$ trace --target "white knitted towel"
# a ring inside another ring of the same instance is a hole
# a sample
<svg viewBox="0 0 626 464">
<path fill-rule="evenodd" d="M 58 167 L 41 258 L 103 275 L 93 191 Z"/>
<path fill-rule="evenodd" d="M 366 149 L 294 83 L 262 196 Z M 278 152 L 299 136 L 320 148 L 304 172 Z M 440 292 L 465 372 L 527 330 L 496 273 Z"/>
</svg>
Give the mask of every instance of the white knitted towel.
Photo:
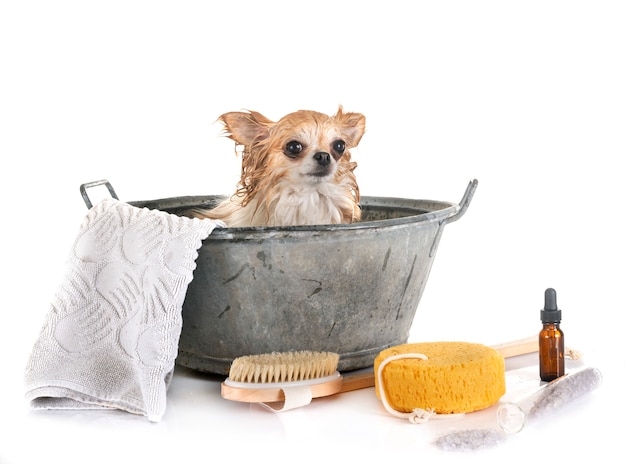
<svg viewBox="0 0 626 464">
<path fill-rule="evenodd" d="M 160 421 L 166 409 L 166 391 L 172 377 L 182 325 L 181 309 L 188 286 L 192 279 L 201 242 L 217 227 L 224 225 L 217 221 L 192 219 L 156 210 L 141 209 L 113 199 L 105 199 L 89 210 L 72 248 L 61 285 L 55 295 L 43 327 L 30 355 L 25 374 L 26 397 L 33 409 L 117 409 L 146 416 L 152 422 Z"/>
</svg>

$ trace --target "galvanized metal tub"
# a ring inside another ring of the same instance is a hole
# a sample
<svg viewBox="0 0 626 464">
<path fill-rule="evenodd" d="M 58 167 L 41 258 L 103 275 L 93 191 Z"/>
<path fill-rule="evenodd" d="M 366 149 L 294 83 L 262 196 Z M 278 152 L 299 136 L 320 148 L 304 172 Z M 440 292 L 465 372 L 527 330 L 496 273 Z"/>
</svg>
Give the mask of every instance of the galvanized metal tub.
<svg viewBox="0 0 626 464">
<path fill-rule="evenodd" d="M 378 352 L 391 346 L 406 343 L 420 299 L 424 290 L 444 226 L 461 218 L 469 206 L 478 182 L 474 179 L 469 184 L 460 203 L 380 197 L 362 197 L 362 221 L 355 224 L 284 227 L 227 228 L 214 230 L 200 248 L 193 279 L 188 288 L 182 311 L 183 321 L 177 364 L 204 372 L 226 375 L 234 358 L 245 355 L 294 350 L 334 351 L 340 355 L 339 369 L 344 371 L 370 367 Z M 220 196 L 198 196 L 128 202 L 134 205 L 173 212 L 193 206 L 216 204 Z"/>
</svg>

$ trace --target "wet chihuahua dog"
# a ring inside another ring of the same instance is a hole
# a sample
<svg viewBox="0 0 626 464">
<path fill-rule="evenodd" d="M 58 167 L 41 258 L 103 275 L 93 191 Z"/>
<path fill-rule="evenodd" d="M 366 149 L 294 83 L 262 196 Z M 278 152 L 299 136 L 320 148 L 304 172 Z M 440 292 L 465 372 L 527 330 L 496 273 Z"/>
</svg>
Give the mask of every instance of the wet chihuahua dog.
<svg viewBox="0 0 626 464">
<path fill-rule="evenodd" d="M 201 210 L 196 208 L 191 214 L 196 217 L 222 220 L 229 227 L 282 226 L 350 223 L 360 220 L 360 194 L 354 171 L 357 164 L 351 160 L 350 149 L 356 147 L 365 131 L 365 117 L 360 113 L 343 112 L 341 105 L 336 114 L 332 116 L 309 110 L 302 110 L 291 113 L 274 122 L 257 112 L 229 112 L 219 117 L 226 135 L 243 148 L 241 174 L 236 192 L 213 209 Z"/>
</svg>

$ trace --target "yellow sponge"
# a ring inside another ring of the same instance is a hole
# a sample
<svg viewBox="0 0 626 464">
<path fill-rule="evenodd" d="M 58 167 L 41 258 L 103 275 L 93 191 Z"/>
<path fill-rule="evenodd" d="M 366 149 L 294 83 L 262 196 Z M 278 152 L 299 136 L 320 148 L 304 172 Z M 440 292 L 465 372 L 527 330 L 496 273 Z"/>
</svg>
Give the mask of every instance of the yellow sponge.
<svg viewBox="0 0 626 464">
<path fill-rule="evenodd" d="M 388 357 L 412 353 L 424 355 L 428 359 L 395 359 L 384 366 L 381 374 L 386 400 L 394 410 L 407 413 L 417 409 L 432 410 L 439 414 L 466 413 L 486 408 L 497 402 L 506 391 L 504 357 L 496 350 L 481 344 L 461 342 L 427 342 L 401 345 L 389 348 L 379 353 L 374 362 L 374 372 L 377 373 L 380 366 Z M 376 395 L 381 399 L 379 377 L 375 375 Z"/>
</svg>

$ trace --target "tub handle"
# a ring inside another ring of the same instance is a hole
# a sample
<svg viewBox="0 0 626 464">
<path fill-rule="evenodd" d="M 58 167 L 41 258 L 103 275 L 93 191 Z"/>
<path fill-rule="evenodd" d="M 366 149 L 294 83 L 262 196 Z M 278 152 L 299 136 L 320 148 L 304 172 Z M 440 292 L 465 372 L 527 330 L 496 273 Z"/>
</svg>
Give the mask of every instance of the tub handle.
<svg viewBox="0 0 626 464">
<path fill-rule="evenodd" d="M 87 207 L 89 210 L 93 206 L 91 201 L 87 193 L 87 189 L 90 188 L 102 185 L 106 186 L 109 192 L 114 199 L 119 200 L 117 195 L 109 181 L 105 179 L 100 180 L 86 183 L 85 183 L 80 186 L 80 192 Z"/>
<path fill-rule="evenodd" d="M 447 224 L 454 222 L 461 218 L 467 210 L 476 190 L 478 182 L 478 179 L 472 179 L 469 183 L 463 196 L 459 204 L 459 208 L 455 213 L 440 221 L 438 229 L 429 254 L 429 257 L 434 257 L 444 228 Z"/>
<path fill-rule="evenodd" d="M 441 225 L 445 225 L 456 221 L 462 217 L 466 212 L 477 188 L 478 180 L 473 178 L 469 183 L 463 196 L 459 204 L 460 208 L 456 213 L 441 221 Z"/>
</svg>

